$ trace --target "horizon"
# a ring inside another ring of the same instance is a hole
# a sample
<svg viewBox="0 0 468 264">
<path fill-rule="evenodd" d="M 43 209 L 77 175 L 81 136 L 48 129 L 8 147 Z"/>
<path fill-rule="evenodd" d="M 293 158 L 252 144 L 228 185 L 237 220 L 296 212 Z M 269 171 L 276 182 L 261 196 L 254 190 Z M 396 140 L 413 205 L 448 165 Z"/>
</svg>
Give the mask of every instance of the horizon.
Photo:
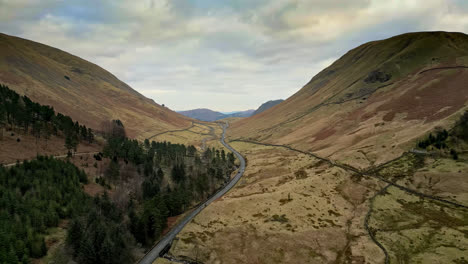
<svg viewBox="0 0 468 264">
<path fill-rule="evenodd" d="M 193 108 L 195 109 L 179 110 L 174 110 L 172 111 L 179 112 L 183 112 L 197 110 L 208 110 L 221 113 L 224 114 L 230 114 L 242 112 L 249 111 L 254 111 L 257 109 L 246 109 L 242 110 L 228 111 L 220 111 L 212 109 L 206 108 Z"/>
<path fill-rule="evenodd" d="M 322 1 L 306 2 L 290 0 L 267 1 L 263 0 L 230 3 L 211 1 L 146 1 L 137 3 L 105 1 L 97 3 L 93 1 L 66 1 L 51 0 L 42 2 L 16 1 L 2 1 L 0 32 L 42 43 L 65 51 L 101 66 L 145 96 L 172 109 L 195 109 L 200 108 L 215 109 L 220 112 L 230 112 L 234 109 L 256 109 L 264 102 L 278 98 L 286 99 L 298 91 L 315 75 L 351 49 L 370 41 L 380 40 L 408 32 L 433 31 L 468 32 L 468 2 L 459 0 L 401 1 L 332 1 Z"/>
</svg>

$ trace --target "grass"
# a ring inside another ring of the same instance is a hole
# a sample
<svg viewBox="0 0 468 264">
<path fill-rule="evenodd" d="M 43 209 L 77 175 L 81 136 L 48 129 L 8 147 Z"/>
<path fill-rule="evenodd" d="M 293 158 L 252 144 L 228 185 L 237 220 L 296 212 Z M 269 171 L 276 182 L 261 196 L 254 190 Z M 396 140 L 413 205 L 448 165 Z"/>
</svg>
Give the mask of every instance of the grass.
<svg viewBox="0 0 468 264">
<path fill-rule="evenodd" d="M 124 124 L 129 136 L 143 139 L 161 131 L 187 127 L 191 124 L 189 120 L 165 107 L 156 104 L 151 100 L 146 98 L 118 79 L 109 72 L 92 63 L 65 52 L 39 43 L 1 34 L 0 43 L 3 52 L 0 56 L 0 68 L 4 74 L 1 81 L 20 94 L 25 94 L 33 100 L 45 105 L 52 105 L 56 111 L 70 116 L 81 123 L 96 130 L 101 130 L 102 122 L 114 119 L 120 119 Z"/>
<path fill-rule="evenodd" d="M 280 148 L 259 146 L 242 142 L 232 142 L 232 146 L 240 151 L 249 161 L 245 174 L 239 185 L 220 200 L 212 204 L 194 219 L 197 224 L 191 223 L 179 234 L 180 238 L 189 239 L 192 233 L 208 232 L 218 234 L 205 242 L 200 240 L 184 242 L 180 241 L 172 251 L 174 255 L 195 257 L 194 246 L 200 248 L 200 255 L 207 256 L 203 261 L 209 263 L 219 261 L 229 263 L 249 263 L 253 256 L 260 258 L 266 263 L 310 263 L 310 251 L 317 253 L 321 262 L 332 262 L 332 256 L 325 254 L 321 258 L 319 254 L 325 250 L 334 250 L 344 247 L 346 237 L 342 235 L 347 220 L 353 217 L 353 207 L 335 189 L 348 175 L 340 169 L 334 168 L 309 156 Z M 303 167 L 308 177 L 297 181 L 294 172 Z M 284 254 L 271 255 L 278 248 L 284 248 Z M 353 193 L 357 187 L 352 183 L 345 183 Z M 210 225 L 209 222 L 220 220 L 225 225 Z M 289 179 L 281 185 L 277 186 L 279 179 Z M 364 179 L 361 184 L 367 184 L 368 180 Z M 357 221 L 354 226 L 362 228 Z M 360 246 L 368 242 L 360 242 Z M 327 239 L 333 235 L 333 240 Z"/>
<path fill-rule="evenodd" d="M 445 126 L 451 123 L 451 117 L 460 112 L 464 105 L 456 102 L 457 98 L 447 96 L 454 93 L 464 97 L 463 82 L 453 82 L 456 76 L 460 81 L 467 70 L 456 70 L 455 75 L 446 70 L 416 74 L 420 70 L 443 65 L 463 65 L 468 55 L 468 38 L 465 34 L 428 33 L 404 34 L 390 39 L 364 44 L 348 52 L 338 60 L 318 74 L 292 97 L 278 105 L 266 115 L 253 116 L 233 123 L 228 134 L 232 139 L 243 138 L 272 143 L 289 145 L 302 150 L 308 150 L 364 169 L 373 163 L 378 164 L 399 156 L 402 152 L 410 148 L 414 140 L 437 126 Z M 392 78 L 387 82 L 366 83 L 362 81 L 374 70 L 391 74 Z M 442 101 L 430 97 L 437 86 L 450 87 Z M 409 105 L 421 102 L 421 108 L 408 108 L 398 104 Z M 345 98 L 354 98 L 361 99 L 339 104 L 326 104 L 342 102 Z M 365 151 L 368 157 L 363 157 L 357 150 Z M 395 83 L 387 87 L 378 88 L 389 83 Z M 334 134 L 323 132 L 335 130 Z M 455 63 L 456 58 L 461 58 L 459 63 Z M 421 100 L 415 101 L 418 96 Z"/>
<path fill-rule="evenodd" d="M 283 223 L 281 224 L 289 222 L 289 219 L 287 218 L 285 214 L 279 215 L 276 214 L 272 216 L 269 220 L 269 221 L 278 222 Z"/>
<path fill-rule="evenodd" d="M 394 181 L 413 175 L 415 171 L 424 166 L 424 157 L 420 155 L 412 154 L 407 154 L 401 158 L 389 164 L 379 171 L 379 175 Z"/>
<path fill-rule="evenodd" d="M 390 188 L 386 195 L 382 195 L 377 197 L 374 203 L 374 212 L 371 218 L 371 229 L 376 232 L 377 240 L 381 242 L 390 254 L 391 258 L 391 262 L 402 263 L 419 263 L 419 261 L 429 258 L 436 262 L 443 263 L 448 263 L 465 254 L 463 249 L 467 247 L 468 243 L 465 230 L 468 228 L 468 210 L 455 208 L 439 202 L 435 202 L 425 199 L 416 199 L 410 195 L 394 188 Z"/>
</svg>

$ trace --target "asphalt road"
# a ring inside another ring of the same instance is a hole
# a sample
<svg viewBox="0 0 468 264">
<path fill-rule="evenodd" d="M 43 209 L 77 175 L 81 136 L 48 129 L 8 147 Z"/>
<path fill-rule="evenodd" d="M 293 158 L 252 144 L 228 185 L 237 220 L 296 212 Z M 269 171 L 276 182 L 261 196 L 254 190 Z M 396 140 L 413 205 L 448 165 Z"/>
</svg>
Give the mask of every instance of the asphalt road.
<svg viewBox="0 0 468 264">
<path fill-rule="evenodd" d="M 242 176 L 245 170 L 245 159 L 238 152 L 225 142 L 225 137 L 226 129 L 228 126 L 227 124 L 223 126 L 223 132 L 220 142 L 227 148 L 234 153 L 240 162 L 240 167 L 237 174 L 231 180 L 224 188 L 220 190 L 205 202 L 201 204 L 174 227 L 138 262 L 141 264 L 151 264 L 159 257 L 160 253 L 166 246 L 170 244 L 179 232 L 200 212 L 207 206 L 211 203 L 225 194 L 231 189 L 232 189 Z"/>
</svg>

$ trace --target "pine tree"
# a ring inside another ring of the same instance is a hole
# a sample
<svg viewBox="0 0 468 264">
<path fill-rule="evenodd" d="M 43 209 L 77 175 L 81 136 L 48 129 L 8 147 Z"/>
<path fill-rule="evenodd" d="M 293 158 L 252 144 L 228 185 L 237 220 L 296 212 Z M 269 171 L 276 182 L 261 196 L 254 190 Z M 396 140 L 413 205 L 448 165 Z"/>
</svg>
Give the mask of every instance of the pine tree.
<svg viewBox="0 0 468 264">
<path fill-rule="evenodd" d="M 92 129 L 90 128 L 88 128 L 87 137 L 87 139 L 89 143 L 93 143 L 94 139 L 94 135 Z"/>
</svg>

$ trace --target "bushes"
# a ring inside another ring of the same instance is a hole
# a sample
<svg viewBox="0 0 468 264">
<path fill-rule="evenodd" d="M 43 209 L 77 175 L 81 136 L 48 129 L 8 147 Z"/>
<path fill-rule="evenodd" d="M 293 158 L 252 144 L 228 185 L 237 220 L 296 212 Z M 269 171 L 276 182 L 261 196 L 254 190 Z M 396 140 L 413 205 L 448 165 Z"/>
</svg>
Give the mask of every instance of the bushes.
<svg viewBox="0 0 468 264">
<path fill-rule="evenodd" d="M 450 155 L 454 160 L 458 160 L 458 154 L 456 148 L 460 146 L 464 142 L 468 142 L 468 110 L 458 119 L 454 126 L 450 132 L 444 129 L 436 132 L 434 136 L 431 132 L 427 138 L 419 142 L 417 145 L 420 148 L 427 149 L 430 145 L 437 149 L 447 149 L 451 147 L 450 151 Z"/>
<path fill-rule="evenodd" d="M 431 132 L 428 137 L 428 138 L 418 143 L 418 147 L 425 149 L 429 146 L 433 145 L 435 148 L 440 149 L 445 149 L 447 146 L 445 141 L 448 137 L 449 135 L 446 129 L 436 132 L 436 136 L 433 136 Z"/>
<path fill-rule="evenodd" d="M 454 160 L 458 160 L 458 153 L 453 149 L 451 149 L 450 154 Z"/>
<path fill-rule="evenodd" d="M 455 136 L 466 142 L 468 141 L 468 111 L 464 111 L 466 112 L 460 117 L 458 121 L 457 121 L 452 133 Z"/>
<path fill-rule="evenodd" d="M 391 79 L 392 75 L 388 73 L 382 72 L 377 70 L 373 70 L 375 71 L 370 72 L 364 81 L 364 82 L 369 83 L 374 83 L 378 82 L 382 83 L 387 81 Z"/>
</svg>

